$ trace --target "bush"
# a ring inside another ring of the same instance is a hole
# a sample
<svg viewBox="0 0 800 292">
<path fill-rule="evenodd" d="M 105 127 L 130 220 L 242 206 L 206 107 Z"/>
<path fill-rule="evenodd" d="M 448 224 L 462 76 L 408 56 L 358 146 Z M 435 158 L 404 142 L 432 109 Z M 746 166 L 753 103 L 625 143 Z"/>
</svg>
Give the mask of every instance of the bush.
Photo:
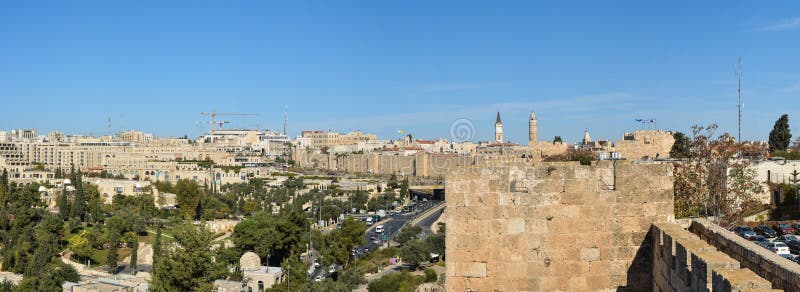
<svg viewBox="0 0 800 292">
<path fill-rule="evenodd" d="M 431 282 L 436 282 L 438 278 L 437 274 L 436 273 L 433 269 L 426 269 L 424 273 L 425 273 L 424 276 L 425 274 L 424 282 L 428 283 Z"/>
</svg>

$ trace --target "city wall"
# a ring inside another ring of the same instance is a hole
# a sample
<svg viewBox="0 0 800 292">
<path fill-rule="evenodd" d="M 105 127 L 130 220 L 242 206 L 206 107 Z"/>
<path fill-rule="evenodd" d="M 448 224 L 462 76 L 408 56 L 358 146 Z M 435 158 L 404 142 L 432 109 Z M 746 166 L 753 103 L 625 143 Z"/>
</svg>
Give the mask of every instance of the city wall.
<svg viewBox="0 0 800 292">
<path fill-rule="evenodd" d="M 736 235 L 706 220 L 700 219 L 692 221 L 689 230 L 711 245 L 740 263 L 742 268 L 751 269 L 754 273 L 770 282 L 774 288 L 781 289 L 788 291 L 800 291 L 800 265 L 783 258 L 774 253 Z"/>
<path fill-rule="evenodd" d="M 653 241 L 653 263 L 652 267 L 653 283 L 653 291 L 718 291 L 722 292 L 735 291 L 782 291 L 772 289 L 772 283 L 746 268 L 737 260 L 718 250 L 696 235 L 673 223 L 661 222 L 654 224 L 651 229 Z M 757 249 L 766 252 L 763 248 L 757 247 Z"/>
<path fill-rule="evenodd" d="M 505 165 L 460 167 L 446 176 L 447 205 L 445 217 L 447 228 L 446 244 L 447 274 L 446 291 L 596 291 L 600 290 L 653 291 L 651 226 L 655 222 L 673 221 L 672 167 L 667 164 L 601 161 L 585 166 L 569 162 Z"/>
<path fill-rule="evenodd" d="M 312 168 L 351 173 L 365 173 L 389 175 L 394 174 L 421 177 L 443 177 L 449 172 L 459 167 L 473 165 L 484 165 L 488 163 L 494 163 L 493 160 L 506 161 L 514 159 L 525 160 L 521 158 L 494 156 L 488 159 L 481 156 L 469 156 L 447 155 L 425 153 L 405 156 L 397 155 L 383 155 L 375 153 L 335 155 L 331 154 L 309 153 L 300 151 L 293 154 L 293 158 L 301 167 Z"/>
</svg>

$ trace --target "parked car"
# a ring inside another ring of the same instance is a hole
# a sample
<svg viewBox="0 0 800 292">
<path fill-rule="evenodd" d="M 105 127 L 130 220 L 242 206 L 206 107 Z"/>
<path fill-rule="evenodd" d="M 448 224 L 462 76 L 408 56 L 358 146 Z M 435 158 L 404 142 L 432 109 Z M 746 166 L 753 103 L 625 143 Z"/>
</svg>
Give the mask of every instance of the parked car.
<svg viewBox="0 0 800 292">
<path fill-rule="evenodd" d="M 789 248 L 790 252 L 797 254 L 800 254 L 800 240 L 789 240 L 787 241 L 783 241 Z"/>
<path fill-rule="evenodd" d="M 770 250 L 780 255 L 786 254 L 790 254 L 789 248 L 788 247 L 785 243 L 777 241 L 773 241 L 775 242 L 770 242 L 768 245 Z"/>
<path fill-rule="evenodd" d="M 734 229 L 734 233 L 746 239 L 751 240 L 757 235 L 753 229 L 747 226 L 739 226 Z"/>
<path fill-rule="evenodd" d="M 780 235 L 794 234 L 795 230 L 790 224 L 786 223 L 781 223 L 773 225 L 773 229 L 777 231 Z"/>
<path fill-rule="evenodd" d="M 800 234 L 800 222 L 798 222 L 796 223 L 790 224 L 793 228 L 795 232 L 795 234 Z"/>
<path fill-rule="evenodd" d="M 752 240 L 757 244 L 760 245 L 764 246 L 765 244 L 770 242 L 766 237 L 759 235 L 755 235 Z"/>
<path fill-rule="evenodd" d="M 774 240 L 779 241 L 780 241 L 785 243 L 789 241 L 800 241 L 800 237 L 796 236 L 792 234 L 785 234 L 787 235 L 782 235 L 778 237 Z"/>
<path fill-rule="evenodd" d="M 756 227 L 755 231 L 765 237 L 770 238 L 774 238 L 778 236 L 777 232 L 770 227 L 766 225 L 761 225 Z"/>
</svg>

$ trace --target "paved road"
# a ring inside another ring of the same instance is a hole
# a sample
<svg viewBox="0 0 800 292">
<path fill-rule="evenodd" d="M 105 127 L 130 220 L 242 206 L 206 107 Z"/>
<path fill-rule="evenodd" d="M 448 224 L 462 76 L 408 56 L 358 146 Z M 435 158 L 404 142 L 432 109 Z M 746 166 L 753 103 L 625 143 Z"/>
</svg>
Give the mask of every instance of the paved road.
<svg viewBox="0 0 800 292">
<path fill-rule="evenodd" d="M 380 239 L 380 234 L 374 232 L 376 225 L 384 225 L 384 233 L 386 233 L 389 241 L 391 241 L 398 232 L 401 227 L 416 217 L 417 215 L 422 214 L 427 210 L 442 203 L 437 201 L 430 201 L 428 202 L 419 202 L 417 210 L 410 212 L 402 213 L 392 216 L 387 216 L 388 219 L 383 220 L 376 224 L 369 226 L 365 235 L 366 244 L 362 246 L 358 247 L 356 256 L 359 257 L 364 254 L 357 252 L 362 251 L 366 248 L 371 250 L 378 247 L 370 238 L 370 235 L 374 233 L 376 235 L 376 239 Z M 430 224 L 436 220 L 434 219 L 429 223 Z M 426 223 L 429 218 L 425 218 Z M 382 241 L 381 244 L 385 244 Z"/>
</svg>

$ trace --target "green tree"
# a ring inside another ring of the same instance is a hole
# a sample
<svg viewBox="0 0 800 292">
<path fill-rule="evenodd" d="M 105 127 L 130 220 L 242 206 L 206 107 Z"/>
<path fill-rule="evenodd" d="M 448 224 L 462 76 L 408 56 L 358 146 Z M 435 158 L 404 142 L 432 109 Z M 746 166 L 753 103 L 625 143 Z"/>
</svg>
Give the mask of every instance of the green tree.
<svg viewBox="0 0 800 292">
<path fill-rule="evenodd" d="M 401 245 L 403 245 L 411 240 L 416 239 L 418 234 L 422 233 L 422 227 L 415 225 L 407 226 L 402 228 L 398 234 L 394 237 L 394 241 Z"/>
<path fill-rule="evenodd" d="M 64 221 L 68 220 L 70 212 L 70 209 L 71 205 L 68 199 L 68 195 L 66 191 L 64 190 L 58 197 L 57 202 L 57 206 L 59 210 L 59 214 L 62 220 Z"/>
<path fill-rule="evenodd" d="M 131 254 L 130 265 L 132 275 L 136 275 L 138 266 L 138 251 L 139 245 L 138 241 L 131 243 L 133 244 L 133 248 Z"/>
<path fill-rule="evenodd" d="M 194 180 L 185 180 L 185 179 L 177 182 L 174 188 L 175 193 L 177 198 L 176 198 L 180 213 L 186 219 L 191 219 L 196 217 L 197 213 L 197 208 L 200 202 L 200 187 Z"/>
<path fill-rule="evenodd" d="M 785 151 L 788 147 L 792 136 L 790 132 L 789 126 L 788 115 L 784 113 L 775 123 L 773 128 L 769 135 L 769 151 L 771 152 L 780 150 L 781 151 Z"/>
<path fill-rule="evenodd" d="M 258 212 L 252 217 L 241 222 L 234 227 L 233 240 L 234 243 L 241 253 L 248 251 L 252 251 L 271 264 L 276 265 L 280 263 L 291 254 L 296 252 L 307 243 L 308 233 L 308 220 L 298 211 L 283 213 L 277 216 L 264 212 Z"/>
<path fill-rule="evenodd" d="M 673 137 L 675 141 L 671 148 L 670 153 L 670 157 L 678 159 L 687 158 L 691 155 L 691 142 L 689 138 L 682 132 L 677 131 L 673 133 Z"/>
<path fill-rule="evenodd" d="M 86 203 L 84 191 L 84 187 L 82 181 L 82 175 L 79 169 L 73 178 L 72 184 L 74 184 L 75 190 L 72 206 L 70 209 L 70 218 L 78 218 L 81 222 L 84 220 L 85 216 Z"/>
<path fill-rule="evenodd" d="M 214 234 L 204 227 L 187 224 L 183 224 L 174 227 L 176 244 L 162 251 L 163 255 L 156 260 L 152 284 L 153 291 L 211 291 L 213 281 L 226 275 L 225 268 L 220 261 L 215 261 L 213 250 L 216 245 L 213 241 Z"/>
<path fill-rule="evenodd" d="M 409 292 L 414 291 L 417 286 L 423 282 L 424 278 L 421 276 L 413 276 L 406 271 L 399 273 L 392 273 L 369 283 L 368 288 L 368 292 L 382 292 L 386 291 Z"/>
<path fill-rule="evenodd" d="M 108 268 L 109 272 L 116 275 L 118 268 L 118 256 L 119 238 L 119 234 L 112 233 L 111 237 L 108 244 L 109 248 L 107 252 L 106 261 Z"/>
<path fill-rule="evenodd" d="M 425 245 L 421 240 L 416 239 L 408 242 L 401 247 L 398 251 L 399 256 L 401 257 L 402 261 L 410 264 L 415 267 L 424 261 L 428 260 L 429 256 L 429 253 Z"/>
<path fill-rule="evenodd" d="M 334 263 L 344 265 L 346 269 L 350 262 L 350 250 L 365 243 L 365 236 L 366 226 L 352 217 L 347 217 L 342 223 L 341 229 L 336 229 L 324 236 L 323 240 L 323 244 L 320 250 L 323 256 L 323 260 L 326 265 Z"/>
</svg>

